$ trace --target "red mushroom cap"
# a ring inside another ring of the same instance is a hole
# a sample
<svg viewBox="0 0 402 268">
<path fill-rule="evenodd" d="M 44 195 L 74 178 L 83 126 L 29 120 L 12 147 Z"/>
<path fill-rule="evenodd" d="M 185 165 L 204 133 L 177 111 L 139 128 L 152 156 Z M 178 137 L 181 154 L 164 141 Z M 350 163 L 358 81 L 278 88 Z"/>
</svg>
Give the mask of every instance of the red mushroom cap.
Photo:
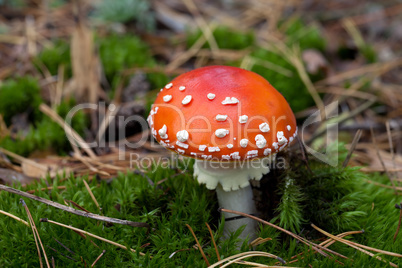
<svg viewBox="0 0 402 268">
<path fill-rule="evenodd" d="M 148 121 L 155 139 L 163 146 L 180 154 L 198 159 L 213 160 L 226 160 L 233 161 L 265 157 L 281 150 L 291 143 L 297 134 L 296 120 L 292 111 L 284 97 L 267 81 L 258 74 L 240 68 L 225 66 L 209 66 L 190 71 L 177 77 L 163 88 L 154 102 Z"/>
</svg>

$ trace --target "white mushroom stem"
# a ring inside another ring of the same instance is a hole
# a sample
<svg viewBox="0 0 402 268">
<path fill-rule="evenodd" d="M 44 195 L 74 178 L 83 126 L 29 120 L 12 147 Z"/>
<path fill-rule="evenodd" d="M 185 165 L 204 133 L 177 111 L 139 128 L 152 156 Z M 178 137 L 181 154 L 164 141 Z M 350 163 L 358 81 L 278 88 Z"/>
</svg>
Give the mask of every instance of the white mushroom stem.
<svg viewBox="0 0 402 268">
<path fill-rule="evenodd" d="M 224 191 L 221 185 L 217 186 L 216 190 L 219 206 L 226 209 L 239 211 L 255 215 L 257 211 L 254 202 L 252 189 L 250 185 L 246 187 L 233 191 Z M 229 237 L 230 233 L 234 232 L 244 225 L 246 226 L 243 231 L 239 237 L 242 241 L 248 237 L 250 242 L 256 238 L 256 231 L 258 224 L 256 221 L 248 218 L 236 218 L 237 215 L 225 212 L 222 212 L 225 218 L 224 233 L 223 232 L 224 237 Z"/>
<path fill-rule="evenodd" d="M 200 184 L 205 184 L 208 189 L 216 189 L 219 205 L 222 208 L 239 211 L 249 214 L 255 214 L 256 210 L 251 187 L 249 181 L 250 179 L 260 180 L 264 174 L 268 174 L 270 160 L 275 158 L 272 155 L 272 158 L 256 159 L 248 161 L 224 162 L 219 162 L 196 160 L 194 167 L 194 174 Z M 224 230 L 225 236 L 227 236 L 242 226 L 246 226 L 240 237 L 243 241 L 248 235 L 251 240 L 255 238 L 257 223 L 249 218 L 245 218 L 230 220 L 231 217 L 236 217 L 236 215 L 224 213 L 225 219 L 229 219 L 225 224 Z"/>
</svg>

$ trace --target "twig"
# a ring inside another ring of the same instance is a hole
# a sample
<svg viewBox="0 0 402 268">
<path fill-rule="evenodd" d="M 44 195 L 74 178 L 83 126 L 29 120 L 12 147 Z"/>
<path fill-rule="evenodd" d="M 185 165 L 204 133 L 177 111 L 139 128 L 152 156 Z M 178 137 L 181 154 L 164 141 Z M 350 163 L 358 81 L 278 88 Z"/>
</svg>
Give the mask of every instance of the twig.
<svg viewBox="0 0 402 268">
<path fill-rule="evenodd" d="M 38 230 L 37 229 L 32 216 L 24 200 L 21 197 L 20 201 L 24 208 L 28 216 L 29 221 L 34 235 L 34 237 L 38 251 L 40 262 L 41 267 L 42 267 L 42 263 L 40 251 L 38 244 L 39 241 L 39 243 L 43 252 L 46 264 L 48 268 L 50 268 L 50 265 L 47 257 L 46 252 L 41 241 Z"/>
<path fill-rule="evenodd" d="M 43 222 L 54 223 L 52 224 L 58 225 L 62 227 L 70 229 L 74 231 L 82 233 L 95 238 L 113 245 L 119 247 L 123 249 L 129 250 L 135 253 L 137 251 L 131 248 L 127 248 L 126 246 L 120 244 L 104 238 L 93 234 L 83 230 L 57 222 L 50 220 L 46 218 L 41 218 L 40 221 Z M 139 252 L 140 255 L 145 256 L 145 254 L 141 252 Z"/>
<path fill-rule="evenodd" d="M 0 185 L 0 190 L 2 190 L 15 194 L 35 200 L 65 211 L 69 212 L 73 214 L 93 219 L 107 222 L 120 224 L 127 225 L 135 227 L 144 227 L 149 228 L 149 224 L 145 223 L 129 221 L 128 220 L 124 220 L 102 216 L 96 214 L 83 212 L 61 204 L 33 195 L 4 185 Z"/>
<path fill-rule="evenodd" d="M 221 259 L 220 256 L 215 240 L 211 229 L 208 223 L 206 221 L 205 223 L 209 231 L 211 238 L 212 241 L 214 246 L 218 261 L 222 260 Z"/>
<path fill-rule="evenodd" d="M 202 255 L 202 256 L 204 259 L 208 267 L 209 265 L 210 267 L 210 264 L 206 256 L 205 255 L 201 245 L 198 240 L 193 230 L 190 225 L 186 224 L 186 225 L 192 234 L 197 244 L 198 248 Z"/>
<path fill-rule="evenodd" d="M 342 167 L 345 168 L 348 164 L 353 153 L 360 139 L 362 132 L 362 131 L 360 128 L 356 133 L 353 140 L 347 156 L 344 161 Z"/>
<path fill-rule="evenodd" d="M 398 223 L 397 229 L 394 235 L 393 241 L 395 242 L 395 241 L 400 229 L 402 220 L 402 203 L 398 204 L 400 205 L 397 204 L 394 206 L 400 210 L 399 222 Z"/>
<path fill-rule="evenodd" d="M 103 250 L 102 252 L 93 263 L 91 266 L 92 267 L 96 266 L 95 265 L 104 254 L 105 254 L 106 250 Z"/>
</svg>

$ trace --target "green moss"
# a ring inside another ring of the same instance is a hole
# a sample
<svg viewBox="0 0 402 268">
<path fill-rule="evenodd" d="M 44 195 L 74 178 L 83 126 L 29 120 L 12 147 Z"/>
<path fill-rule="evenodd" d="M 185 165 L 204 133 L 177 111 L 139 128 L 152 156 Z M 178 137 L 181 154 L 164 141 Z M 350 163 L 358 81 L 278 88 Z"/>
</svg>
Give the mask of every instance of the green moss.
<svg viewBox="0 0 402 268">
<path fill-rule="evenodd" d="M 373 46 L 367 44 L 363 46 L 360 49 L 361 54 L 362 54 L 369 63 L 373 63 L 377 61 L 377 53 L 373 47 Z"/>
<path fill-rule="evenodd" d="M 105 248 L 107 254 L 96 264 L 100 267 L 132 267 L 145 266 L 152 267 L 181 266 L 190 267 L 194 265 L 198 267 L 203 267 L 202 260 L 197 250 L 179 252 L 169 259 L 169 255 L 179 249 L 191 248 L 194 243 L 194 239 L 185 224 L 192 226 L 202 244 L 209 241 L 209 234 L 204 222 L 211 222 L 211 212 L 215 207 L 214 200 L 209 191 L 202 187 L 186 173 L 175 178 L 171 178 L 159 185 L 151 185 L 145 177 L 146 175 L 155 182 L 161 178 L 170 177 L 176 173 L 174 169 L 157 169 L 155 173 L 137 174 L 121 174 L 110 183 L 103 181 L 91 181 L 90 186 L 100 205 L 104 215 L 133 221 L 148 222 L 151 226 L 149 234 L 145 228 L 138 228 L 116 224 L 107 224 L 61 211 L 41 203 L 25 199 L 36 222 L 43 243 L 79 261 L 74 262 L 46 248 L 49 257 L 54 256 L 57 265 L 65 267 L 77 267 L 81 261 L 79 255 L 90 265 Z M 0 214 L 0 226 L 3 230 L 0 234 L 0 248 L 2 255 L 0 266 L 5 267 L 39 266 L 34 240 L 30 228 L 12 219 Z M 63 200 L 72 200 L 93 213 L 98 211 L 83 183 L 82 178 L 75 178 L 71 176 L 68 180 L 46 180 L 29 186 L 23 190 L 38 189 L 49 186 L 68 186 L 65 191 L 42 191 L 35 193 L 42 197 L 63 203 Z M 72 231 L 47 223 L 40 223 L 39 219 L 44 217 L 79 228 L 143 252 L 147 252 L 148 256 L 143 257 L 95 239 L 91 239 L 101 248 L 96 247 Z M 19 202 L 19 197 L 2 191 L 0 197 L 3 201 L 0 205 L 0 209 L 7 211 L 26 220 L 26 214 Z M 57 239 L 77 254 L 73 255 L 61 247 L 53 238 Z M 205 250 L 209 255 L 213 254 L 213 247 Z M 149 247 L 139 248 L 146 243 L 150 243 Z M 151 260 L 149 255 L 154 256 Z"/>
<path fill-rule="evenodd" d="M 120 72 L 125 69 L 136 67 L 156 67 L 157 63 L 153 57 L 146 43 L 137 37 L 130 35 L 113 35 L 107 37 L 98 39 L 100 56 L 104 69 L 105 74 L 109 82 L 111 82 L 113 87 L 117 85 L 121 76 Z M 149 73 L 147 76 L 153 88 L 163 87 L 168 81 L 168 77 L 161 73 Z"/>
<path fill-rule="evenodd" d="M 40 151 L 53 150 L 60 154 L 65 154 L 72 149 L 63 128 L 49 118 L 43 116 L 42 119 L 32 124 L 29 128 L 28 132 L 24 135 L 21 133 L 17 134 L 17 138 L 12 138 L 10 135 L 0 140 L 0 146 L 8 150 L 23 156 L 27 156 L 34 151 Z M 86 118 L 83 112 L 79 110 L 72 119 L 72 127 L 81 135 L 82 135 L 87 124 Z M 62 102 L 57 109 L 58 114 L 64 119 L 68 112 L 75 104 L 75 101 L 71 100 Z"/>
<path fill-rule="evenodd" d="M 96 264 L 100 267 L 178 267 L 207 267 L 199 251 L 192 248 L 195 242 L 185 224 L 189 224 L 194 230 L 210 263 L 215 263 L 217 259 L 205 222 L 211 225 L 222 258 L 250 250 L 244 242 L 239 250 L 237 246 L 239 230 L 227 239 L 221 239 L 223 223 L 218 221 L 216 198 L 212 192 L 199 185 L 192 177 L 192 166 L 183 173 L 177 174 L 176 168 L 157 168 L 149 172 L 134 174 L 120 174 L 110 182 L 93 180 L 89 184 L 102 209 L 102 214 L 106 216 L 149 223 L 151 227 L 148 233 L 146 229 L 114 224 L 107 224 L 61 211 L 41 203 L 24 198 L 32 213 L 44 244 L 56 249 L 61 253 L 71 256 L 79 262 L 67 259 L 60 254 L 47 250 L 48 256 L 55 258 L 56 266 L 70 267 L 85 266 L 80 263 L 82 257 L 87 263 L 92 263 L 106 249 L 106 253 Z M 307 224 L 310 220 L 319 227 L 337 235 L 341 230 L 358 230 L 365 229 L 364 233 L 347 237 L 347 239 L 373 247 L 394 252 L 402 252 L 402 238 L 400 234 L 393 244 L 393 238 L 398 222 L 399 212 L 393 205 L 401 201 L 390 189 L 382 188 L 364 181 L 369 177 L 354 168 L 340 169 L 319 164 L 314 160 L 310 160 L 313 175 L 304 172 L 299 159 L 291 163 L 303 171 L 291 171 L 293 182 L 287 185 L 296 185 L 305 198 L 296 202 L 302 204 L 305 220 L 303 235 L 307 234 L 309 240 L 325 237 L 315 231 Z M 33 237 L 30 228 L 10 218 L 0 214 L 0 248 L 2 255 L 0 266 L 9 267 L 37 267 L 39 263 Z M 65 200 L 72 200 L 92 212 L 99 212 L 86 189 L 81 178 L 71 176 L 67 179 L 44 180 L 20 189 L 31 190 L 51 186 L 66 186 L 65 190 L 38 191 L 34 194 L 63 204 Z M 331 259 L 317 254 L 306 254 L 291 266 L 305 267 L 309 264 L 319 267 L 333 267 L 340 265 L 335 261 L 341 261 L 348 267 L 384 267 L 384 263 L 340 243 L 336 243 L 330 248 L 350 258 L 345 260 L 335 256 Z M 256 250 L 268 252 L 279 256 L 289 262 L 292 256 L 302 252 L 307 252 L 310 248 L 271 227 L 261 225 L 259 237 L 273 239 L 256 247 Z M 49 223 L 40 223 L 39 218 L 47 218 L 79 228 L 122 244 L 148 254 L 143 256 L 120 249 L 106 243 L 92 239 L 100 248 L 96 247 L 72 231 Z M 26 220 L 26 214 L 19 202 L 19 196 L 2 191 L 0 195 L 0 209 L 9 212 Z M 276 259 L 255 257 L 248 260 L 268 265 L 275 265 Z M 379 174 L 374 174 L 369 178 L 388 185 L 389 179 Z M 73 255 L 60 246 L 54 239 L 55 238 L 78 254 Z M 395 257 L 383 256 L 380 257 L 400 265 L 401 261 Z M 332 200 L 333 205 L 329 207 L 313 200 L 312 195 L 326 203 Z M 353 194 L 361 196 L 349 208 L 349 203 Z M 357 215 L 343 216 L 347 213 L 359 211 L 365 216 Z M 324 213 L 331 215 L 323 221 L 318 218 Z M 300 177 L 296 174 L 304 174 L 308 177 L 306 182 Z M 165 178 L 168 179 L 160 184 L 155 183 Z M 346 184 L 354 186 L 347 190 Z M 347 218 L 351 217 L 353 224 Z M 140 247 L 149 243 L 145 248 Z M 183 165 L 178 166 L 184 170 Z"/>
<path fill-rule="evenodd" d="M 296 43 L 300 46 L 301 50 L 310 49 L 316 49 L 324 52 L 326 46 L 326 42 L 322 35 L 320 29 L 315 25 L 305 25 L 302 20 L 296 19 L 289 24 L 285 30 L 285 33 L 288 39 L 287 45 L 291 46 L 292 44 Z"/>
<path fill-rule="evenodd" d="M 20 78 L 6 80 L 0 87 L 0 113 L 2 114 L 6 124 L 10 124 L 12 116 L 20 113 L 25 112 L 29 113 L 29 117 L 33 120 L 37 120 L 42 115 L 38 112 L 38 108 L 42 100 L 40 94 L 40 88 L 37 79 L 28 76 L 26 77 L 18 77 Z"/>
<path fill-rule="evenodd" d="M 65 75 L 70 78 L 72 74 L 71 64 L 70 51 L 70 47 L 68 42 L 63 40 L 56 40 L 51 47 L 44 48 L 39 54 L 34 62 L 38 61 L 45 65 L 51 74 L 52 75 L 58 75 L 58 69 L 60 65 L 64 65 L 65 71 Z"/>
<path fill-rule="evenodd" d="M 243 32 L 237 31 L 225 26 L 218 26 L 213 32 L 213 37 L 214 37 L 219 48 L 224 49 L 244 49 L 253 45 L 255 41 L 255 37 L 253 32 Z M 187 47 L 191 47 L 201 36 L 202 34 L 200 30 L 194 32 L 187 35 Z M 205 43 L 203 47 L 208 48 L 210 44 Z"/>
<path fill-rule="evenodd" d="M 294 75 L 291 77 L 286 76 L 283 74 L 278 72 L 259 65 L 254 65 L 251 70 L 261 75 L 273 85 L 286 99 L 292 108 L 293 112 L 297 112 L 314 105 L 314 102 L 304 84 L 298 75 L 296 69 L 279 55 L 273 52 L 263 49 L 257 49 L 251 53 L 251 56 L 277 65 L 291 71 Z"/>
<path fill-rule="evenodd" d="M 281 195 L 281 200 L 278 208 L 280 224 L 288 229 L 296 231 L 301 230 L 304 224 L 312 222 L 320 226 L 324 226 L 333 232 L 339 232 L 358 227 L 358 221 L 367 213 L 356 208 L 367 196 L 358 188 L 357 183 L 367 176 L 360 172 L 358 168 L 337 166 L 333 167 L 314 159 L 310 159 L 309 164 L 311 173 L 305 165 L 291 165 L 290 173 L 286 174 L 285 178 L 279 187 Z M 340 146 L 337 151 L 327 151 L 327 154 L 338 154 L 338 162 L 342 163 L 346 156 L 346 151 L 344 147 Z M 331 146 L 325 149 L 333 150 Z"/>
<path fill-rule="evenodd" d="M 155 27 L 155 16 L 151 9 L 151 5 L 149 1 L 143 0 L 121 0 L 117 1 L 111 0 L 103 0 L 98 2 L 95 6 L 94 17 L 106 22 L 114 22 L 127 23 L 133 21 L 135 22 L 137 27 L 144 30 L 153 30 Z"/>
</svg>

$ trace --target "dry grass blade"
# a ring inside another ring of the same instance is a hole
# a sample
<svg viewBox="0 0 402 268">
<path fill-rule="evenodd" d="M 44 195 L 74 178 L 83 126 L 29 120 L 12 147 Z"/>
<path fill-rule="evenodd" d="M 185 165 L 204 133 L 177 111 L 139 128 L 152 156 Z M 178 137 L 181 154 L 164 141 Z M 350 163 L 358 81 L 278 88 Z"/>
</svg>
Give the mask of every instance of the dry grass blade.
<svg viewBox="0 0 402 268">
<path fill-rule="evenodd" d="M 201 15 L 197 7 L 193 1 L 191 0 L 183 0 L 183 2 L 194 17 L 197 24 L 199 28 L 202 32 L 204 36 L 207 40 L 213 51 L 219 49 L 219 48 L 216 41 L 213 36 L 213 31 L 208 25 L 204 19 Z"/>
<path fill-rule="evenodd" d="M 364 180 L 368 183 L 375 184 L 375 185 L 385 188 L 392 189 L 400 191 L 402 191 L 402 187 L 396 187 L 383 184 L 373 181 L 365 179 Z M 398 194 L 400 194 L 399 192 Z"/>
<path fill-rule="evenodd" d="M 212 241 L 214 246 L 218 261 L 220 261 L 220 259 L 221 261 L 220 256 L 217 245 L 216 244 L 212 231 L 208 223 L 207 222 L 205 223 L 209 231 L 211 238 Z"/>
<path fill-rule="evenodd" d="M 201 245 L 198 240 L 193 230 L 190 225 L 186 224 L 186 225 L 192 234 L 197 244 L 198 248 L 202 255 L 205 261 L 208 266 L 210 265 L 208 260 L 205 254 L 204 253 L 204 252 Z"/>
<path fill-rule="evenodd" d="M 394 148 L 392 138 L 392 134 L 390 125 L 390 121 L 388 119 L 386 122 L 386 127 L 388 138 L 389 145 L 391 157 L 393 165 L 393 169 L 397 169 L 396 165 L 396 161 L 395 160 L 396 154 L 394 152 Z M 397 172 L 394 172 L 396 173 L 392 175 L 396 175 L 397 178 Z"/>
<path fill-rule="evenodd" d="M 31 214 L 24 200 L 22 199 L 20 199 L 20 201 L 23 205 L 26 212 L 28 216 L 29 222 L 31 226 L 34 236 L 35 242 L 37 247 L 40 263 L 41 268 L 43 264 L 42 263 L 40 250 L 38 245 L 38 241 L 42 249 L 47 267 L 50 268 L 50 265 L 47 257 L 46 252 L 44 248 L 37 229 Z"/>
<path fill-rule="evenodd" d="M 77 148 L 77 143 L 91 158 L 96 159 L 97 157 L 96 155 L 80 135 L 69 125 L 53 110 L 48 106 L 47 105 L 42 103 L 39 108 L 42 112 L 48 116 L 54 121 L 60 125 L 65 131 L 73 148 Z"/>
<path fill-rule="evenodd" d="M 229 266 L 229 265 L 237 262 L 245 258 L 256 256 L 273 258 L 278 260 L 282 262 L 282 263 L 286 263 L 283 259 L 277 256 L 266 252 L 256 251 L 251 251 L 249 252 L 245 252 L 234 255 L 226 258 L 222 260 L 217 262 L 209 267 L 209 268 L 213 268 L 219 266 L 224 263 L 227 262 L 229 262 L 222 266 L 221 267 L 223 268 Z"/>
<path fill-rule="evenodd" d="M 77 22 L 72 33 L 71 42 L 71 61 L 73 76 L 73 85 L 72 87 L 76 96 L 83 101 L 88 101 L 91 103 L 96 103 L 100 89 L 99 83 L 100 79 L 99 66 L 99 60 L 95 52 L 95 48 L 91 28 L 87 27 L 79 11 L 81 3 L 81 1 L 75 1 L 78 15 L 76 13 Z"/>
<path fill-rule="evenodd" d="M 104 141 L 104 137 L 105 133 L 109 126 L 115 119 L 117 113 L 120 109 L 120 106 L 116 105 L 116 102 L 109 104 L 103 119 L 99 127 L 96 137 L 96 141 L 101 142 L 101 140 Z M 115 98 L 117 98 L 117 92 Z"/>
<path fill-rule="evenodd" d="M 85 186 L 91 197 L 93 201 L 97 207 L 100 212 L 101 210 L 100 206 L 95 197 L 87 182 L 85 181 L 87 180 L 83 180 Z"/>
<path fill-rule="evenodd" d="M 392 176 L 389 173 L 387 169 L 383 159 L 380 153 L 377 142 L 375 136 L 373 128 L 371 127 L 370 129 L 371 133 L 372 141 L 374 145 L 377 155 L 384 170 L 391 182 L 391 184 L 393 188 L 396 195 L 398 194 L 395 183 Z"/>
<path fill-rule="evenodd" d="M 395 257 L 400 257 L 401 259 L 402 255 L 401 254 L 393 253 L 394 252 L 385 251 L 370 247 L 350 241 L 344 239 L 333 235 L 321 229 L 313 224 L 311 224 L 312 227 L 318 231 L 337 241 L 341 242 L 362 252 L 376 258 L 377 259 L 384 262 L 389 264 L 393 267 L 398 267 L 398 266 L 391 262 L 384 260 L 380 257 L 376 256 L 372 253 L 367 251 L 368 250 Z"/>
<path fill-rule="evenodd" d="M 343 166 L 344 169 L 348 164 L 351 157 L 360 139 L 362 132 L 362 131 L 360 128 L 356 133 L 353 140 L 347 156 L 344 161 L 342 166 Z"/>
<path fill-rule="evenodd" d="M 3 214 L 12 218 L 16 220 L 21 222 L 29 227 L 28 221 L 27 223 L 25 220 L 24 220 L 10 213 L 6 212 L 2 210 L 0 210 L 0 214 Z"/>
<path fill-rule="evenodd" d="M 384 73 L 389 71 L 401 65 L 402 65 L 402 58 L 397 58 L 395 59 L 387 62 L 379 63 L 375 63 L 367 65 L 351 70 L 346 71 L 329 77 L 317 82 L 316 84 L 336 84 L 344 81 L 348 79 L 351 79 L 358 76 L 371 74 L 377 72 Z"/>
<path fill-rule="evenodd" d="M 102 221 L 120 224 L 127 225 L 135 227 L 144 227 L 149 228 L 149 224 L 140 222 L 135 222 L 102 216 L 96 214 L 79 211 L 67 206 L 36 196 L 4 185 L 0 185 L 0 190 L 3 190 L 15 194 L 35 200 L 65 211 L 69 212 L 73 214 L 94 219 Z"/>
<path fill-rule="evenodd" d="M 220 211 L 226 212 L 239 215 L 253 219 L 262 223 L 270 226 L 291 236 L 303 243 L 309 246 L 310 246 L 319 253 L 324 256 L 329 258 L 333 258 L 330 256 L 321 250 L 324 250 L 338 256 L 342 258 L 348 259 L 347 257 L 343 255 L 316 244 L 310 241 L 291 232 L 285 229 L 271 223 L 263 220 L 257 217 L 244 213 L 237 211 L 230 210 L 221 208 Z"/>
<path fill-rule="evenodd" d="M 95 238 L 113 245 L 119 247 L 123 249 L 129 250 L 133 252 L 135 252 L 137 251 L 131 248 L 128 248 L 125 246 L 107 239 L 93 234 L 83 230 L 57 222 L 45 218 L 41 218 L 40 221 L 42 222 L 46 222 L 61 226 L 62 227 L 70 229 L 74 231 L 82 233 Z M 145 256 L 145 254 L 141 252 L 139 252 L 140 255 Z"/>
</svg>

